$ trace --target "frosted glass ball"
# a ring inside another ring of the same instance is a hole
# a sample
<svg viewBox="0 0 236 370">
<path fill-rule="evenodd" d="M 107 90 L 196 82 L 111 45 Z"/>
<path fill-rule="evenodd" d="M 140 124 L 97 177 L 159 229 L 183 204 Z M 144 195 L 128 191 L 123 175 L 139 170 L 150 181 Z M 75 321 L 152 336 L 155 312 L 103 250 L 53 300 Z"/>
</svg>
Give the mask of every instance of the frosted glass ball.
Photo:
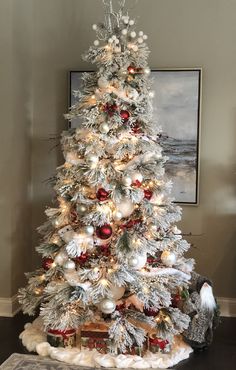
<svg viewBox="0 0 236 370">
<path fill-rule="evenodd" d="M 115 301 L 108 298 L 106 298 L 101 301 L 99 306 L 100 306 L 101 311 L 105 314 L 110 314 L 115 311 L 116 305 Z"/>
<path fill-rule="evenodd" d="M 136 270 L 138 270 L 144 267 L 147 261 L 147 255 L 148 254 L 144 253 L 140 255 L 134 255 L 128 258 L 128 265 L 132 268 Z"/>
<path fill-rule="evenodd" d="M 101 88 L 107 88 L 109 86 L 109 82 L 106 78 L 102 77 L 101 76 L 98 80 L 98 86 Z"/>
<path fill-rule="evenodd" d="M 91 225 L 86 225 L 88 226 L 84 226 L 82 230 L 84 234 L 88 235 L 89 236 L 93 235 L 94 233 L 94 227 Z"/>
<path fill-rule="evenodd" d="M 172 267 L 176 262 L 176 256 L 173 252 L 166 250 L 164 251 L 163 251 L 161 255 L 161 259 L 162 263 L 168 267 Z"/>
<path fill-rule="evenodd" d="M 122 298 L 124 294 L 125 290 L 125 288 L 121 286 L 121 287 L 115 285 L 111 287 L 110 291 L 114 300 L 116 301 Z"/>
<path fill-rule="evenodd" d="M 116 210 L 116 211 L 113 212 L 113 219 L 116 221 L 120 221 L 121 220 L 123 216 L 122 212 Z"/>
<path fill-rule="evenodd" d="M 101 133 L 108 133 L 110 129 L 107 123 L 104 123 L 100 125 L 99 129 Z"/>
<path fill-rule="evenodd" d="M 133 212 L 135 207 L 134 203 L 132 203 L 131 199 L 127 197 L 122 197 L 119 203 L 116 203 L 116 208 L 122 213 L 123 217 L 129 217 Z"/>
<path fill-rule="evenodd" d="M 64 263 L 63 268 L 69 270 L 74 270 L 76 266 L 74 261 L 70 260 L 68 260 Z"/>
<path fill-rule="evenodd" d="M 132 178 L 130 176 L 126 176 L 124 177 L 123 177 L 122 181 L 123 185 L 128 186 L 130 186 L 132 183 Z"/>
</svg>

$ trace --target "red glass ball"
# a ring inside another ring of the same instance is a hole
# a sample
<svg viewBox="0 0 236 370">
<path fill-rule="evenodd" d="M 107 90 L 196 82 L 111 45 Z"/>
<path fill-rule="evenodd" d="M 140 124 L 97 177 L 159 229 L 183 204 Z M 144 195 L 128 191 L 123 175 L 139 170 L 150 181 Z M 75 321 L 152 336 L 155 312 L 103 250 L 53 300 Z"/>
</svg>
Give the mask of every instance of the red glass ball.
<svg viewBox="0 0 236 370">
<path fill-rule="evenodd" d="M 121 110 L 120 113 L 120 115 L 123 121 L 125 122 L 129 120 L 130 114 L 127 110 Z"/>
<path fill-rule="evenodd" d="M 100 247 L 102 252 L 105 252 L 109 250 L 110 246 L 110 244 L 103 244 L 105 245 L 101 245 L 101 247 Z"/>
<path fill-rule="evenodd" d="M 52 264 L 54 261 L 52 258 L 48 257 L 46 259 L 45 257 L 42 261 L 42 266 L 45 270 L 49 270 L 51 268 Z"/>
<path fill-rule="evenodd" d="M 177 308 L 179 304 L 181 301 L 181 296 L 178 294 L 176 294 L 172 299 L 172 306 Z"/>
<path fill-rule="evenodd" d="M 85 263 L 86 262 L 88 258 L 88 254 L 86 253 L 81 253 L 81 254 L 77 259 L 77 261 L 81 263 Z"/>
<path fill-rule="evenodd" d="M 103 240 L 109 239 L 111 237 L 112 233 L 112 228 L 109 224 L 105 224 L 105 225 L 97 227 L 96 229 L 96 233 L 97 237 Z"/>
<path fill-rule="evenodd" d="M 147 189 L 144 189 L 144 198 L 148 199 L 149 200 L 152 198 L 153 192 Z"/>
<path fill-rule="evenodd" d="M 99 201 L 103 201 L 107 200 L 109 196 L 109 192 L 108 192 L 104 189 L 103 188 L 99 188 L 96 194 L 97 198 Z"/>
</svg>

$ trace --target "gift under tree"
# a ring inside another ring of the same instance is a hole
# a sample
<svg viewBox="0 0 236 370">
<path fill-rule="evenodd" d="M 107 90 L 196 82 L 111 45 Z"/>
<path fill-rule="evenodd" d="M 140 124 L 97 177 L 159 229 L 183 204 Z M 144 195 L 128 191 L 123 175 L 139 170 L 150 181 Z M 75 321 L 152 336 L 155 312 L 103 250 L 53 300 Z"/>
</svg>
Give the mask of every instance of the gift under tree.
<svg viewBox="0 0 236 370">
<path fill-rule="evenodd" d="M 183 256 L 190 247 L 175 224 L 181 219 L 181 209 L 170 199 L 171 181 L 165 178 L 164 165 L 165 161 L 159 141 L 160 131 L 158 123 L 152 120 L 152 91 L 147 60 L 149 53 L 144 32 L 135 30 L 135 22 L 122 12 L 122 3 L 119 12 L 114 12 L 110 1 L 106 6 L 106 23 L 93 25 L 97 38 L 86 54 L 84 59 L 96 65 L 96 72 L 83 73 L 83 90 L 75 92 L 80 102 L 71 107 L 66 119 L 80 118 L 79 127 L 63 132 L 61 140 L 65 163 L 57 168 L 54 187 L 58 199 L 55 208 L 46 208 L 47 222 L 38 228 L 43 240 L 36 249 L 42 256 L 42 267 L 28 274 L 28 285 L 20 290 L 19 296 L 24 312 L 33 315 L 39 306 L 45 330 L 54 340 L 54 345 L 76 344 L 70 339 L 77 330 L 79 347 L 97 348 L 101 352 L 142 354 L 148 349 L 154 351 L 171 351 L 175 338 L 189 327 L 190 317 L 181 310 L 178 298 L 185 299 L 194 261 Z M 54 339 L 62 336 L 62 342 Z"/>
</svg>

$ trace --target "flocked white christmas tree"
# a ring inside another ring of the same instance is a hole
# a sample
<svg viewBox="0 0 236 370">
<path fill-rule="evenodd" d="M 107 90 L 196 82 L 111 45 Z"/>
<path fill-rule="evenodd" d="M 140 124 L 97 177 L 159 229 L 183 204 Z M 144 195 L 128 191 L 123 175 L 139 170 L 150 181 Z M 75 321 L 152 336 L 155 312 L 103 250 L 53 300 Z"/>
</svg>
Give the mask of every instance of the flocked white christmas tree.
<svg viewBox="0 0 236 370">
<path fill-rule="evenodd" d="M 107 325 L 110 341 L 108 350 L 115 354 L 125 353 L 133 347 L 146 348 L 147 338 L 155 338 L 167 344 L 166 349 L 171 351 L 175 336 L 183 332 L 189 325 L 189 317 L 174 305 L 176 295 L 183 294 L 187 288 L 194 262 L 182 256 L 190 248 L 175 223 L 181 219 L 181 210 L 170 197 L 171 181 L 165 178 L 164 165 L 166 159 L 163 155 L 159 141 L 160 130 L 157 122 L 152 122 L 152 93 L 150 79 L 150 70 L 147 63 L 149 51 L 146 43 L 147 37 L 142 31 L 135 32 L 135 21 L 124 15 L 122 4 L 119 12 L 114 12 L 110 1 L 107 8 L 105 23 L 92 26 L 98 37 L 84 58 L 97 66 L 97 71 L 83 74 L 83 90 L 75 92 L 80 102 L 70 108 L 67 119 L 80 118 L 80 126 L 62 133 L 62 145 L 65 163 L 58 168 L 54 186 L 57 196 L 56 208 L 46 208 L 48 221 L 38 229 L 43 240 L 36 249 L 43 256 L 43 267 L 28 274 L 28 285 L 20 290 L 19 297 L 24 312 L 33 315 L 39 306 L 45 329 L 63 331 L 81 328 L 87 324 L 95 325 L 102 322 Z"/>
</svg>

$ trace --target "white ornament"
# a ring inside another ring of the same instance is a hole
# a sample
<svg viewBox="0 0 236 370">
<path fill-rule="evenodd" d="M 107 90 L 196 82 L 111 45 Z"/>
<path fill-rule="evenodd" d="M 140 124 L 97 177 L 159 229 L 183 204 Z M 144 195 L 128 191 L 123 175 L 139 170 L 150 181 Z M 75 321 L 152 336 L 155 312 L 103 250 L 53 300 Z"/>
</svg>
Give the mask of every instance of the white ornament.
<svg viewBox="0 0 236 370">
<path fill-rule="evenodd" d="M 98 80 L 98 86 L 103 89 L 104 88 L 106 88 L 110 85 L 108 80 L 104 77 L 100 77 Z"/>
<path fill-rule="evenodd" d="M 144 34 L 143 30 L 142 32 L 141 30 L 139 33 L 139 36 L 143 36 Z"/>
<path fill-rule="evenodd" d="M 136 32 L 134 31 L 133 30 L 130 34 L 131 39 L 132 38 L 135 38 L 136 36 Z"/>
<path fill-rule="evenodd" d="M 151 90 L 153 91 L 149 91 L 149 96 L 150 98 L 154 98 L 155 94 L 155 91 Z"/>
<path fill-rule="evenodd" d="M 66 243 L 70 241 L 72 238 L 74 234 L 74 232 L 71 226 L 69 225 L 66 226 L 62 228 L 58 231 L 58 235 L 59 235 L 61 239 L 63 239 Z"/>
<path fill-rule="evenodd" d="M 87 211 L 87 207 L 83 204 L 79 204 L 76 206 L 76 210 L 79 215 L 85 215 Z"/>
<path fill-rule="evenodd" d="M 68 256 L 66 252 L 65 251 L 61 251 L 55 256 L 54 261 L 57 264 L 55 265 L 59 265 L 61 266 L 68 260 Z"/>
<path fill-rule="evenodd" d="M 165 266 L 172 267 L 176 262 L 176 256 L 173 252 L 166 250 L 162 252 L 161 256 L 161 260 Z"/>
<path fill-rule="evenodd" d="M 135 207 L 134 203 L 132 203 L 131 199 L 127 197 L 122 197 L 119 203 L 116 204 L 116 208 L 121 212 L 124 218 L 127 217 L 129 217 L 133 212 Z"/>
<path fill-rule="evenodd" d="M 133 21 L 135 20 L 130 20 L 129 23 L 130 26 L 133 26 L 135 22 Z"/>
<path fill-rule="evenodd" d="M 126 176 L 124 177 L 123 177 L 122 181 L 123 185 L 128 186 L 130 186 L 132 183 L 132 178 L 130 176 Z"/>
<path fill-rule="evenodd" d="M 86 235 L 90 236 L 94 234 L 94 227 L 91 225 L 86 225 L 88 226 L 84 226 L 82 229 L 82 232 Z"/>
<path fill-rule="evenodd" d="M 148 36 L 147 35 L 143 35 L 143 39 L 146 40 L 148 39 Z"/>
<path fill-rule="evenodd" d="M 116 36 L 114 34 L 111 38 L 112 40 L 116 40 Z"/>
<path fill-rule="evenodd" d="M 137 40 L 139 44 L 142 44 L 143 42 L 143 38 L 139 37 Z"/>
<path fill-rule="evenodd" d="M 133 51 L 137 52 L 138 50 L 138 46 L 137 45 L 133 45 L 133 48 L 132 46 Z"/>
<path fill-rule="evenodd" d="M 74 270 L 76 266 L 74 261 L 70 260 L 68 260 L 64 263 L 63 267 L 64 269 L 69 270 Z"/>
<path fill-rule="evenodd" d="M 128 96 L 131 100 L 132 99 L 136 100 L 139 96 L 139 94 L 137 90 L 136 89 L 132 89 L 128 92 Z"/>
<path fill-rule="evenodd" d="M 111 299 L 106 298 L 101 301 L 99 306 L 102 312 L 106 314 L 110 314 L 115 311 L 116 305 L 115 301 Z"/>
<path fill-rule="evenodd" d="M 110 290 L 110 292 L 114 300 L 116 301 L 122 298 L 124 294 L 125 290 L 125 288 L 121 286 L 122 287 L 115 285 L 113 285 Z"/>
<path fill-rule="evenodd" d="M 103 133 L 108 133 L 110 130 L 109 125 L 106 123 L 104 123 L 100 125 L 99 128 L 100 132 Z"/>
<path fill-rule="evenodd" d="M 97 29 L 97 24 L 93 24 L 92 27 L 92 29 L 96 31 Z"/>
<path fill-rule="evenodd" d="M 112 44 L 113 43 L 113 39 L 111 38 L 109 38 L 108 41 L 108 43 Z"/>
<path fill-rule="evenodd" d="M 94 154 L 89 154 L 86 158 L 86 160 L 90 165 L 94 167 L 95 166 L 96 166 L 99 160 L 99 157 Z"/>
<path fill-rule="evenodd" d="M 122 32 L 123 35 L 127 35 L 128 30 L 127 29 L 123 29 Z"/>
<path fill-rule="evenodd" d="M 119 39 L 116 39 L 115 42 L 116 45 L 119 44 Z"/>
<path fill-rule="evenodd" d="M 143 178 L 142 174 L 138 172 L 135 172 L 131 175 L 132 181 L 133 182 L 139 181 L 141 184 L 143 180 Z"/>
<path fill-rule="evenodd" d="M 99 40 L 95 40 L 94 43 L 95 46 L 98 46 L 99 44 Z"/>
<path fill-rule="evenodd" d="M 152 223 L 151 223 L 148 225 L 148 229 L 153 233 L 157 232 L 157 225 L 156 225 Z"/>
<path fill-rule="evenodd" d="M 140 255 L 134 255 L 128 258 L 128 265 L 132 268 L 136 270 L 138 270 L 144 267 L 147 261 L 147 255 L 148 254 L 144 253 Z"/>
<path fill-rule="evenodd" d="M 123 19 L 124 24 L 128 24 L 129 22 L 129 17 L 128 16 L 124 16 Z"/>
<path fill-rule="evenodd" d="M 113 219 L 116 221 L 120 221 L 122 219 L 123 215 L 120 211 L 114 211 L 113 214 Z"/>
</svg>

